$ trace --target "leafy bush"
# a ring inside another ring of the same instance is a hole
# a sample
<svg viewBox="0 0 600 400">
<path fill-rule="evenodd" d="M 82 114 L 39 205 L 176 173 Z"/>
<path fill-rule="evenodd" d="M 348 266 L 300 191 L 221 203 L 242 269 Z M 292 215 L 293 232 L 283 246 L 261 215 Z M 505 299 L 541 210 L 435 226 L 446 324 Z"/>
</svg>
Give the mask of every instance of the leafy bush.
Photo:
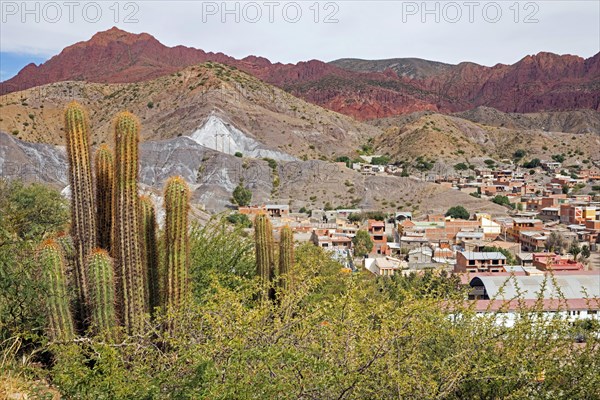
<svg viewBox="0 0 600 400">
<path fill-rule="evenodd" d="M 355 257 L 362 257 L 370 253 L 372 249 L 374 244 L 368 232 L 363 230 L 358 230 L 356 234 L 352 240 L 354 252 Z"/>
<path fill-rule="evenodd" d="M 463 171 L 468 170 L 468 166 L 464 163 L 461 162 L 454 165 L 454 169 L 458 171 Z"/>
<path fill-rule="evenodd" d="M 541 164 L 541 163 L 540 159 L 536 158 L 535 158 L 530 161 L 523 164 L 523 167 L 526 168 L 530 169 L 531 168 L 536 168 L 540 166 Z"/>
<path fill-rule="evenodd" d="M 513 208 L 513 206 L 510 200 L 507 196 L 500 195 L 496 195 L 492 200 L 492 202 L 496 204 Z"/>
<path fill-rule="evenodd" d="M 445 214 L 446 217 L 447 216 L 458 219 L 462 219 L 467 220 L 470 218 L 470 214 L 464 207 L 459 205 L 460 206 L 454 206 L 447 210 Z"/>
<path fill-rule="evenodd" d="M 242 182 L 240 182 L 233 192 L 233 196 L 232 198 L 233 202 L 239 206 L 248 206 L 250 203 L 252 198 L 252 194 L 251 190 L 244 187 Z"/>
</svg>

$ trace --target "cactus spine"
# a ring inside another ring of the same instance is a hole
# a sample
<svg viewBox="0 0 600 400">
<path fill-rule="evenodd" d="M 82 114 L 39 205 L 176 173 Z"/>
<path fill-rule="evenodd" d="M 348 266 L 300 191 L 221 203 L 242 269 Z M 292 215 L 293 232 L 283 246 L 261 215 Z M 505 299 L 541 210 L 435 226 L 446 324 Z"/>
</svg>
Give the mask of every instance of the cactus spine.
<svg viewBox="0 0 600 400">
<path fill-rule="evenodd" d="M 95 155 L 96 189 L 97 223 L 97 231 L 98 247 L 106 250 L 110 252 L 112 227 L 112 201 L 114 178 L 113 153 L 107 145 L 100 146 Z"/>
<path fill-rule="evenodd" d="M 161 302 L 160 295 L 160 286 L 161 278 L 159 270 L 159 260 L 156 235 L 156 215 L 154 206 L 149 196 L 140 196 L 142 235 L 144 255 L 144 260 L 148 290 L 148 301 L 151 314 L 155 308 L 159 306 Z"/>
<path fill-rule="evenodd" d="M 292 229 L 287 225 L 281 229 L 281 232 L 279 250 L 279 269 L 280 279 L 279 283 L 282 288 L 288 289 L 289 283 L 289 272 L 290 272 L 294 262 L 294 242 Z"/>
<path fill-rule="evenodd" d="M 96 248 L 91 253 L 87 261 L 89 285 L 91 322 L 90 326 L 94 334 L 106 334 L 110 336 L 114 335 L 117 322 L 115 307 L 116 302 L 115 295 L 113 264 L 108 252 L 104 249 Z"/>
<path fill-rule="evenodd" d="M 263 290 L 261 296 L 263 300 L 267 298 L 274 299 L 274 293 L 272 289 L 267 289 L 275 274 L 275 263 L 272 227 L 271 223 L 266 214 L 258 214 L 255 219 L 255 244 L 257 271 L 257 274 L 260 278 L 263 285 Z"/>
<path fill-rule="evenodd" d="M 41 268 L 41 278 L 43 283 L 47 284 L 47 293 L 44 295 L 48 321 L 47 334 L 51 341 L 67 341 L 72 340 L 75 336 L 75 331 L 72 317 L 69 306 L 69 297 L 67 291 L 64 262 L 61 253 L 60 247 L 54 240 L 47 240 L 42 245 L 38 253 L 38 262 Z"/>
<path fill-rule="evenodd" d="M 170 311 L 175 311 L 181 308 L 189 297 L 188 271 L 189 267 L 189 244 L 188 225 L 189 187 L 181 177 L 172 177 L 167 181 L 164 194 L 164 201 L 166 214 L 165 223 L 165 242 L 166 268 L 164 289 L 165 293 L 165 308 Z"/>
<path fill-rule="evenodd" d="M 87 319 L 87 306 L 88 292 L 86 284 L 85 263 L 87 256 L 96 245 L 96 225 L 91 162 L 90 157 L 89 132 L 87 116 L 83 108 L 77 102 L 72 102 L 67 107 L 65 113 L 65 125 L 69 171 L 69 180 L 71 187 L 71 233 L 74 243 L 76 257 L 75 266 L 78 294 L 78 313 L 81 320 Z"/>
<path fill-rule="evenodd" d="M 114 216 L 112 250 L 115 259 L 119 314 L 127 331 L 131 334 L 140 334 L 143 328 L 146 305 L 145 282 L 140 235 L 141 230 L 139 200 L 137 184 L 138 172 L 138 147 L 140 126 L 137 118 L 129 112 L 123 112 L 118 115 L 115 122 L 114 140 L 115 144 L 115 175 L 113 212 Z"/>
</svg>

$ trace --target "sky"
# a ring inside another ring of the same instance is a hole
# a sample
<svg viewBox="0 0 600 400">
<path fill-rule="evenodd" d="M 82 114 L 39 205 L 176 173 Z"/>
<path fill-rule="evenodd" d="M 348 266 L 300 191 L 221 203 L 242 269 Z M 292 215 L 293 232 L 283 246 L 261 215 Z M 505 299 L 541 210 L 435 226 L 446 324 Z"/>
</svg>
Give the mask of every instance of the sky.
<svg viewBox="0 0 600 400">
<path fill-rule="evenodd" d="M 341 58 L 377 59 L 415 57 L 455 64 L 466 60 L 489 66 L 499 63 L 512 64 L 527 55 L 544 51 L 590 57 L 600 51 L 600 0 L 576 1 L 567 0 L 521 1 L 512 0 L 484 1 L 251 1 L 39 1 L 28 2 L 0 0 L 0 80 L 7 80 L 29 63 L 41 63 L 75 42 L 87 40 L 95 33 L 115 26 L 133 33 L 148 32 L 167 46 L 183 45 L 226 54 L 239 58 L 251 55 L 263 56 L 274 62 L 286 63 L 314 59 L 329 61 Z"/>
</svg>

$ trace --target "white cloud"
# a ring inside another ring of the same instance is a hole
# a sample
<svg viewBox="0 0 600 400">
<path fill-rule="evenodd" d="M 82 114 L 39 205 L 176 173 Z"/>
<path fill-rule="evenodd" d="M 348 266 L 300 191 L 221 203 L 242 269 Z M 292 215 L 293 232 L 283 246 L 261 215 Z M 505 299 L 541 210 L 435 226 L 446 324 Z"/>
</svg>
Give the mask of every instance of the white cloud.
<svg viewBox="0 0 600 400">
<path fill-rule="evenodd" d="M 518 2 L 518 16 L 513 2 L 481 1 L 473 10 L 473 22 L 469 22 L 469 7 L 466 2 L 339 1 L 318 3 L 318 16 L 313 2 L 276 2 L 274 9 L 268 2 L 202 2 L 154 1 L 120 2 L 116 9 L 113 2 L 80 2 L 73 10 L 71 23 L 68 9 L 63 2 L 29 2 L 27 14 L 22 2 L 2 1 L 0 49 L 4 51 L 50 56 L 56 54 L 63 48 L 75 42 L 89 39 L 95 32 L 107 29 L 114 25 L 131 32 L 148 32 L 165 44 L 172 46 L 180 44 L 215 52 L 219 51 L 240 58 L 251 54 L 267 57 L 272 61 L 289 62 L 312 59 L 331 60 L 344 57 L 370 58 L 417 57 L 454 63 L 467 60 L 489 65 L 514 62 L 526 55 L 544 51 L 576 54 L 588 57 L 600 51 L 600 1 L 556 1 Z M 295 4 L 300 5 L 301 15 L 296 23 L 290 22 L 296 17 Z M 262 12 L 258 22 L 252 24 L 257 8 Z M 338 23 L 324 23 L 327 15 Z M 100 10 L 102 16 L 95 23 L 96 10 Z M 502 13 L 493 24 L 498 6 Z M 126 23 L 127 15 L 139 22 Z M 269 10 L 273 10 L 273 20 L 269 22 Z M 539 22 L 525 21 L 528 15 Z M 234 12 L 226 14 L 223 4 Z M 423 4 L 433 13 L 426 13 Z"/>
</svg>

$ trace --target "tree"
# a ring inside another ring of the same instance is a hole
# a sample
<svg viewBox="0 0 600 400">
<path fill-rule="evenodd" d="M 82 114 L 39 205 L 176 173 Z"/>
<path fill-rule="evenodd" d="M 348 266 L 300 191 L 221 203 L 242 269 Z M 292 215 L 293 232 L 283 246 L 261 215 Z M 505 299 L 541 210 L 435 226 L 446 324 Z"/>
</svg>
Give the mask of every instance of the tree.
<svg viewBox="0 0 600 400">
<path fill-rule="evenodd" d="M 590 257 L 591 254 L 590 249 L 588 245 L 583 245 L 581 249 L 581 253 L 580 254 L 581 258 L 579 259 L 584 260 Z"/>
<path fill-rule="evenodd" d="M 528 169 L 532 168 L 536 168 L 540 166 L 541 166 L 541 160 L 537 158 L 535 158 L 524 164 L 523 165 L 524 168 L 528 168 Z"/>
<path fill-rule="evenodd" d="M 373 248 L 373 242 L 368 232 L 364 230 L 358 230 L 355 236 L 352 240 L 354 251 L 354 255 L 357 257 L 363 257 L 371 252 Z"/>
<path fill-rule="evenodd" d="M 574 257 L 574 261 L 577 261 L 577 259 L 580 253 L 582 253 L 582 250 L 578 242 L 574 241 L 573 241 L 570 246 L 569 251 L 573 256 Z"/>
<path fill-rule="evenodd" d="M 513 153 L 513 158 L 517 161 L 521 159 L 525 156 L 526 152 L 525 150 L 519 149 Z"/>
<path fill-rule="evenodd" d="M 504 206 L 512 208 L 514 207 L 507 196 L 500 195 L 496 195 L 492 200 L 493 203 Z"/>
<path fill-rule="evenodd" d="M 562 193 L 564 194 L 568 194 L 570 190 L 569 186 L 566 184 L 565 183 L 562 187 Z"/>
<path fill-rule="evenodd" d="M 454 169 L 458 171 L 463 171 L 468 170 L 468 166 L 464 163 L 461 162 L 454 165 Z"/>
<path fill-rule="evenodd" d="M 506 265 L 516 265 L 517 263 L 515 258 L 511 252 L 509 250 L 495 246 L 486 246 L 481 250 L 484 252 L 499 252 L 505 256 L 506 258 Z"/>
<path fill-rule="evenodd" d="M 458 219 L 462 219 L 467 220 L 470 218 L 470 214 L 464 207 L 459 205 L 460 206 L 454 206 L 447 210 L 445 216 L 447 216 Z"/>
<path fill-rule="evenodd" d="M 548 251 L 555 252 L 555 251 L 561 253 L 566 248 L 567 244 L 566 240 L 561 234 L 556 232 L 551 232 L 547 239 L 546 238 L 545 247 Z"/>
<path fill-rule="evenodd" d="M 252 223 L 248 217 L 248 216 L 244 214 L 235 213 L 228 216 L 227 217 L 227 221 L 233 224 L 242 226 L 242 227 L 246 228 L 250 228 L 252 227 Z"/>
<path fill-rule="evenodd" d="M 235 157 L 241 158 L 243 157 L 243 153 L 242 153 L 238 151 L 239 152 L 235 152 Z"/>
<path fill-rule="evenodd" d="M 243 182 L 240 182 L 233 192 L 233 199 L 232 197 L 233 202 L 239 206 L 247 206 L 250 204 L 252 197 L 252 192 L 248 189 L 243 186 Z"/>
<path fill-rule="evenodd" d="M 372 165 L 388 165 L 390 161 L 390 157 L 386 156 L 382 156 L 378 157 L 372 157 L 371 162 Z"/>
</svg>

